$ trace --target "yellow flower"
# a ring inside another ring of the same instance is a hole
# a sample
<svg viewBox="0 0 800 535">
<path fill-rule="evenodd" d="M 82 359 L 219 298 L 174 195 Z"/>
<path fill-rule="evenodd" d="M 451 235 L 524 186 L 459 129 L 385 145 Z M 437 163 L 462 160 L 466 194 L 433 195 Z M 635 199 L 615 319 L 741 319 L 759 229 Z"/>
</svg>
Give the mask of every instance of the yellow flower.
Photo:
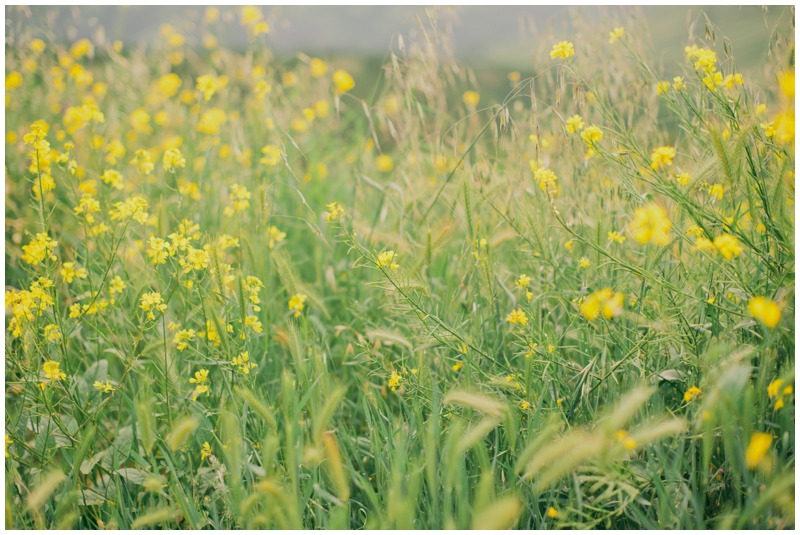
<svg viewBox="0 0 800 535">
<path fill-rule="evenodd" d="M 452 370 L 458 372 L 463 366 L 463 362 L 461 362 L 459 361 L 450 368 L 454 369 Z"/>
<path fill-rule="evenodd" d="M 92 45 L 90 41 L 84 38 L 78 41 L 73 44 L 70 50 L 71 54 L 75 59 L 79 59 L 83 56 L 90 53 L 92 49 Z"/>
<path fill-rule="evenodd" d="M 679 91 L 686 88 L 685 87 L 684 78 L 679 76 L 673 78 L 673 88 L 675 91 Z"/>
<path fill-rule="evenodd" d="M 251 30 L 254 36 L 257 36 L 261 34 L 269 33 L 269 27 L 267 23 L 263 21 L 260 21 L 253 25 Z"/>
<path fill-rule="evenodd" d="M 615 435 L 616 440 L 625 446 L 627 449 L 632 450 L 637 447 L 637 443 L 627 432 L 623 430 L 619 430 Z"/>
<path fill-rule="evenodd" d="M 294 118 L 290 123 L 290 128 L 295 131 L 299 133 L 305 133 L 308 129 L 308 123 L 304 120 L 300 118 Z"/>
<path fill-rule="evenodd" d="M 14 441 L 10 439 L 8 434 L 5 434 L 5 457 L 8 458 L 10 457 L 8 450 L 9 445 L 13 444 L 15 442 Z"/>
<path fill-rule="evenodd" d="M 739 256 L 744 249 L 740 246 L 737 238 L 728 234 L 722 234 L 714 239 L 714 245 L 726 260 L 730 260 L 734 256 Z"/>
<path fill-rule="evenodd" d="M 702 393 L 701 389 L 695 386 L 691 386 L 684 394 L 684 401 L 689 402 L 693 399 L 701 395 Z"/>
<path fill-rule="evenodd" d="M 317 100 L 313 105 L 313 110 L 317 117 L 321 118 L 325 118 L 329 113 L 329 109 L 330 105 L 327 100 Z"/>
<path fill-rule="evenodd" d="M 402 378 L 394 369 L 388 381 L 388 385 L 391 389 L 394 392 L 400 384 Z"/>
<path fill-rule="evenodd" d="M 103 173 L 100 178 L 107 184 L 118 190 L 122 190 L 124 187 L 122 176 L 118 171 L 110 169 L 106 169 Z"/>
<path fill-rule="evenodd" d="M 221 109 L 217 107 L 204 111 L 201 115 L 196 127 L 197 131 L 210 135 L 217 135 L 220 131 L 220 126 L 227 122 L 227 114 Z"/>
<path fill-rule="evenodd" d="M 107 145 L 104 150 L 107 154 L 105 160 L 109 163 L 113 165 L 117 163 L 117 159 L 122 157 L 126 152 L 125 148 L 120 141 L 116 140 L 111 140 Z"/>
<path fill-rule="evenodd" d="M 790 142 L 794 139 L 795 131 L 795 114 L 792 110 L 779 114 L 774 121 L 774 131 L 777 141 L 784 143 Z"/>
<path fill-rule="evenodd" d="M 566 124 L 566 130 L 570 133 L 574 133 L 584 128 L 584 123 L 581 117 L 577 114 L 567 119 Z"/>
<path fill-rule="evenodd" d="M 663 209 L 656 204 L 651 202 L 644 206 L 636 209 L 634 213 L 634 221 L 630 223 L 629 229 L 634 238 L 641 244 L 652 243 L 656 245 L 666 245 L 670 242 L 669 233 L 672 225 Z"/>
<path fill-rule="evenodd" d="M 394 262 L 396 256 L 394 251 L 384 251 L 378 255 L 376 263 L 378 268 L 390 267 L 392 270 L 399 268 L 399 265 Z"/>
<path fill-rule="evenodd" d="M 88 274 L 85 268 L 74 269 L 75 262 L 65 262 L 60 272 L 61 276 L 68 284 L 73 282 L 75 277 L 82 279 L 86 279 Z"/>
<path fill-rule="evenodd" d="M 683 186 L 687 185 L 691 180 L 691 176 L 687 173 L 681 173 L 676 175 L 676 178 L 680 185 Z"/>
<path fill-rule="evenodd" d="M 379 155 L 376 160 L 376 166 L 379 171 L 384 172 L 389 172 L 393 167 L 393 161 L 391 157 L 387 155 Z"/>
<path fill-rule="evenodd" d="M 662 146 L 654 149 L 651 154 L 651 162 L 650 167 L 655 170 L 662 166 L 671 165 L 673 160 L 676 156 L 676 152 L 674 148 L 670 146 Z"/>
<path fill-rule="evenodd" d="M 589 144 L 592 145 L 601 140 L 602 140 L 603 134 L 600 128 L 594 125 L 591 125 L 583 130 L 581 134 L 582 139 Z"/>
<path fill-rule="evenodd" d="M 149 124 L 151 118 L 144 108 L 140 108 L 129 115 L 129 121 L 131 125 L 137 132 L 142 133 L 149 134 L 153 132 L 152 128 Z"/>
<path fill-rule="evenodd" d="M 195 337 L 196 333 L 197 332 L 193 329 L 184 330 L 186 329 L 176 332 L 173 339 L 173 343 L 175 344 L 178 351 L 183 351 Z"/>
<path fill-rule="evenodd" d="M 621 38 L 624 34 L 624 28 L 622 27 L 618 27 L 611 31 L 610 34 L 609 43 L 612 44 L 617 40 Z"/>
<path fill-rule="evenodd" d="M 271 226 L 269 229 L 269 241 L 268 245 L 270 249 L 274 248 L 276 243 L 283 242 L 286 236 L 286 233 L 282 232 L 275 226 Z"/>
<path fill-rule="evenodd" d="M 463 102 L 470 108 L 474 109 L 477 105 L 480 99 L 479 93 L 472 91 L 466 91 L 462 97 Z"/>
<path fill-rule="evenodd" d="M 155 319 L 154 311 L 164 312 L 168 306 L 163 301 L 160 292 L 148 292 L 143 294 L 140 300 L 140 308 L 148 313 L 147 318 L 151 320 Z"/>
<path fill-rule="evenodd" d="M 776 131 L 774 124 L 774 122 L 763 122 L 765 123 L 760 123 L 759 127 L 765 130 L 765 136 L 768 137 L 772 137 L 775 135 Z"/>
<path fill-rule="evenodd" d="M 5 87 L 7 91 L 10 91 L 21 85 L 23 81 L 23 78 L 19 72 L 14 71 L 6 75 L 5 82 Z"/>
<path fill-rule="evenodd" d="M 260 162 L 269 166 L 276 166 L 280 162 L 283 152 L 276 146 L 267 144 L 262 148 L 262 152 L 265 156 L 260 159 Z"/>
<path fill-rule="evenodd" d="M 115 389 L 112 384 L 108 381 L 103 382 L 99 381 L 95 381 L 92 386 L 99 391 L 106 394 L 113 392 Z"/>
<path fill-rule="evenodd" d="M 550 518 L 557 518 L 560 514 L 554 507 L 550 506 L 547 511 L 547 516 Z"/>
<path fill-rule="evenodd" d="M 201 460 L 205 460 L 208 457 L 212 455 L 212 451 L 209 443 L 208 442 L 204 442 L 201 449 Z"/>
<path fill-rule="evenodd" d="M 39 54 L 45 50 L 46 44 L 42 40 L 37 38 L 32 40 L 29 45 L 29 49 L 34 53 Z"/>
<path fill-rule="evenodd" d="M 135 152 L 135 156 L 129 163 L 135 165 L 140 172 L 147 176 L 153 171 L 154 165 L 152 162 L 151 157 L 149 152 L 142 149 L 140 149 Z M 105 172 L 115 173 L 120 180 L 111 182 L 106 179 L 105 173 L 104 172 L 103 180 L 111 184 L 118 189 L 122 189 L 122 184 L 121 177 L 117 171 L 109 170 Z"/>
<path fill-rule="evenodd" d="M 288 304 L 289 310 L 294 312 L 294 317 L 300 317 L 301 312 L 304 308 L 304 304 L 307 298 L 306 294 L 294 294 L 291 298 Z"/>
<path fill-rule="evenodd" d="M 179 149 L 175 148 L 171 148 L 166 150 L 163 156 L 162 160 L 163 166 L 166 171 L 173 171 L 177 168 L 185 168 L 185 159 Z"/>
<path fill-rule="evenodd" d="M 527 287 L 530 283 L 532 279 L 523 273 L 515 283 L 520 289 Z"/>
<path fill-rule="evenodd" d="M 557 189 L 556 182 L 558 180 L 558 176 L 551 170 L 546 168 L 539 168 L 534 173 L 534 179 L 538 181 L 541 190 L 551 193 L 556 193 Z"/>
<path fill-rule="evenodd" d="M 525 312 L 520 308 L 518 308 L 509 313 L 505 321 L 512 324 L 518 324 L 523 326 L 528 323 L 528 318 Z"/>
<path fill-rule="evenodd" d="M 196 89 L 202 93 L 206 102 L 220 89 L 224 86 L 217 77 L 207 74 L 199 76 L 196 80 Z"/>
<path fill-rule="evenodd" d="M 175 95 L 182 84 L 182 79 L 176 74 L 170 73 L 160 77 L 155 83 L 154 86 L 155 90 L 164 98 L 169 98 Z"/>
<path fill-rule="evenodd" d="M 751 437 L 749 445 L 746 454 L 746 462 L 748 467 L 753 468 L 757 467 L 759 465 L 771 446 L 772 440 L 772 435 L 767 433 L 755 432 Z"/>
<path fill-rule="evenodd" d="M 22 247 L 23 251 L 22 259 L 29 264 L 35 264 L 43 262 L 46 258 L 54 261 L 56 258 L 51 252 L 59 243 L 51 239 L 44 233 L 37 233 L 34 239 L 28 244 Z"/>
<path fill-rule="evenodd" d="M 579 267 L 582 268 L 587 268 L 591 266 L 591 261 L 587 258 L 582 256 L 579 260 Z"/>
<path fill-rule="evenodd" d="M 49 360 L 44 363 L 42 368 L 46 376 L 50 380 L 62 380 L 66 379 L 66 374 L 59 370 L 60 364 L 55 361 Z"/>
<path fill-rule="evenodd" d="M 619 232 L 615 231 L 609 231 L 607 235 L 608 240 L 611 241 L 622 244 L 627 238 L 627 237 L 620 234 Z"/>
<path fill-rule="evenodd" d="M 566 41 L 561 41 L 554 45 L 550 53 L 551 59 L 560 58 L 565 59 L 574 56 L 574 46 L 572 42 Z"/>
<path fill-rule="evenodd" d="M 318 58 L 312 58 L 310 62 L 310 71 L 313 78 L 319 78 L 325 75 L 328 71 L 328 67 L 326 63 L 322 60 Z"/>
<path fill-rule="evenodd" d="M 624 300 L 624 295 L 619 292 L 614 292 L 609 288 L 604 288 L 587 296 L 580 305 L 580 310 L 586 319 L 592 321 L 599 316 L 601 311 L 605 319 L 611 319 L 621 313 Z"/>
<path fill-rule="evenodd" d="M 326 205 L 328 212 L 326 216 L 326 221 L 337 220 L 341 218 L 345 213 L 344 209 L 339 203 L 334 201 Z"/>
<path fill-rule="evenodd" d="M 250 207 L 249 199 L 251 198 L 251 194 L 246 187 L 238 184 L 234 184 L 230 186 L 229 198 L 232 203 L 232 211 L 243 211 Z"/>
<path fill-rule="evenodd" d="M 232 359 L 232 365 L 237 366 L 240 372 L 245 375 L 249 375 L 251 370 L 257 367 L 257 365 L 249 361 L 249 352 L 245 351 L 238 356 Z"/>
<path fill-rule="evenodd" d="M 748 308 L 752 316 L 761 321 L 767 328 L 774 328 L 779 323 L 781 316 L 781 310 L 777 303 L 767 298 L 758 296 L 751 299 L 748 304 Z"/>
<path fill-rule="evenodd" d="M 344 93 L 350 90 L 355 86 L 355 82 L 350 74 L 343 70 L 339 69 L 334 72 L 332 77 L 336 92 L 340 93 Z"/>
<path fill-rule="evenodd" d="M 196 401 L 198 396 L 204 393 L 208 396 L 210 396 L 210 384 L 206 384 L 207 378 L 209 373 L 207 369 L 202 369 L 194 373 L 194 377 L 189 379 L 189 382 L 197 385 L 193 392 L 192 401 Z"/>
<path fill-rule="evenodd" d="M 783 383 L 782 379 L 779 378 L 774 380 L 768 385 L 767 392 L 768 396 L 771 398 L 778 396 L 781 387 Z"/>
<path fill-rule="evenodd" d="M 50 324 L 44 327 L 44 335 L 48 342 L 52 343 L 56 343 L 60 342 L 63 338 L 62 334 L 58 326 L 54 324 Z"/>
<path fill-rule="evenodd" d="M 668 81 L 659 81 L 657 85 L 657 94 L 660 95 L 664 93 L 668 92 L 670 85 Z"/>
</svg>

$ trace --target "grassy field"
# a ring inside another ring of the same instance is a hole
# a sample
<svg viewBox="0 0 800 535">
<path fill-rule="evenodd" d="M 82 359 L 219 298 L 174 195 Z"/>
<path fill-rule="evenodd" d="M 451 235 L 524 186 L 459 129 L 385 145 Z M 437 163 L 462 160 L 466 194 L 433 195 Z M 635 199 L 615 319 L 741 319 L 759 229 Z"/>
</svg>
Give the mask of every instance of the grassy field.
<svg viewBox="0 0 800 535">
<path fill-rule="evenodd" d="M 572 20 L 570 33 L 537 43 L 530 64 L 508 74 L 504 98 L 481 94 L 475 71 L 453 59 L 441 21 L 422 12 L 416 36 L 396 40 L 375 77 L 353 79 L 349 64 L 302 55 L 280 62 L 264 43 L 270 27 L 259 8 L 234 13 L 251 44 L 246 51 L 225 50 L 214 37 L 224 14 L 209 8 L 194 30 L 205 47 L 191 48 L 178 28 L 163 24 L 157 46 L 135 47 L 102 39 L 61 43 L 36 26 L 9 30 L 6 52 L 6 156 L 5 515 L 8 528 L 408 528 L 605 528 L 626 529 L 795 528 L 794 303 L 794 30 L 772 32 L 767 50 L 745 51 L 768 59 L 761 84 L 738 72 L 729 39 L 711 21 L 699 18 L 677 78 L 656 68 L 647 27 L 637 14 L 622 20 Z"/>
</svg>

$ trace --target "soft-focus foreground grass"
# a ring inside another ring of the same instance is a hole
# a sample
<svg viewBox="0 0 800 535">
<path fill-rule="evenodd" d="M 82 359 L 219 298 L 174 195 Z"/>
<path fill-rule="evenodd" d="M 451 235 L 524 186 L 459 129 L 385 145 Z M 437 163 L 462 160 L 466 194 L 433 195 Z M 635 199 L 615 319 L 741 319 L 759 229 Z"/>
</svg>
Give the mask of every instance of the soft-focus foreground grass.
<svg viewBox="0 0 800 535">
<path fill-rule="evenodd" d="M 533 79 L 511 74 L 507 99 L 488 103 L 468 67 L 453 62 L 433 16 L 422 17 L 418 40 L 397 38 L 365 102 L 352 96 L 351 78 L 336 65 L 303 56 L 282 64 L 271 57 L 262 36 L 269 28 L 257 9 L 235 12 L 253 43 L 244 55 L 218 49 L 213 38 L 219 14 L 210 9 L 194 29 L 207 48 L 189 49 L 181 29 L 165 26 L 157 48 L 123 48 L 97 35 L 94 42 L 55 43 L 40 28 L 11 33 L 6 55 L 6 525 L 17 528 L 585 528 L 794 528 L 794 37 L 774 33 L 763 88 L 740 76 L 723 32 L 706 21 L 706 41 L 688 42 L 682 78 L 664 80 L 650 67 L 644 26 L 635 17 L 584 24 L 533 51 Z"/>
</svg>

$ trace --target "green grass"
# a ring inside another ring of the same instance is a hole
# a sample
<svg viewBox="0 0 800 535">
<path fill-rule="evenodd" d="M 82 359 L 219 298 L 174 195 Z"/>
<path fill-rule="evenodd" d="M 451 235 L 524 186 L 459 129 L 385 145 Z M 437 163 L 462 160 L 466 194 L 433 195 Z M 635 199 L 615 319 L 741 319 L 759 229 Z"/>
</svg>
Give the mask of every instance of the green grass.
<svg viewBox="0 0 800 535">
<path fill-rule="evenodd" d="M 766 90 L 751 81 L 706 89 L 692 59 L 682 62 L 686 88 L 657 94 L 657 83 L 668 78 L 647 54 L 645 24 L 625 24 L 626 36 L 609 45 L 608 28 L 577 18 L 572 23 L 575 57 L 550 60 L 551 41 L 536 44 L 533 69 L 500 99 L 483 92 L 475 109 L 461 100 L 475 74 L 442 52 L 442 35 L 429 18 L 417 35 L 387 53 L 382 74 L 337 94 L 331 74 L 346 65 L 329 62 L 326 75 L 314 78 L 304 57 L 281 64 L 256 36 L 247 51 L 198 52 L 162 41 L 145 51 L 95 43 L 93 57 L 75 60 L 108 88 L 106 94 L 52 69 L 70 49 L 51 40 L 39 55 L 28 48 L 40 30 L 28 27 L 7 49 L 6 160 L 6 527 L 14 528 L 540 529 L 545 528 L 651 529 L 794 528 L 794 104 L 773 80 L 795 70 L 792 34 L 773 34 Z M 36 120 L 46 121 L 53 159 L 39 173 L 22 138 Z M 684 43 L 718 51 L 714 68 L 726 76 L 736 72 L 718 27 L 707 38 Z M 71 129 L 67 119 L 91 94 L 104 118 Z M 147 199 L 147 217 L 112 217 L 110 210 L 133 195 Z M 42 231 L 59 243 L 39 261 L 27 261 L 28 246 Z M 194 86 L 203 73 L 229 77 L 206 101 Z M 226 113 L 215 134 L 197 131 L 201 115 L 215 107 Z M 161 158 L 177 137 L 186 166 L 166 171 Z M 154 83 L 171 71 L 183 81 L 175 95 L 159 95 Z M 73 209 L 88 191 L 100 203 L 93 222 Z M 141 298 L 157 291 L 165 306 L 149 319 Z M 650 167 L 657 146 L 677 149 L 669 165 Z M 148 175 L 130 161 L 143 148 L 155 166 Z M 309 121 L 303 110 L 328 101 L 328 115 Z M 100 179 L 107 168 L 121 172 L 122 191 Z M 274 165 L 260 161 L 265 144 L 284 152 Z M 158 238 L 171 242 L 163 263 L 153 263 Z M 237 211 L 234 184 L 244 186 L 251 196 Z M 127 150 L 112 163 L 108 148 L 115 139 Z M 68 262 L 86 274 L 69 282 L 63 272 Z M 181 350 L 174 335 L 190 328 L 195 334 Z M 776 307 L 762 312 L 748 304 L 762 296 Z M 580 135 L 594 124 L 603 137 L 590 143 Z M 576 114 L 586 124 L 570 134 L 565 121 Z M 130 119 L 139 108 L 150 114 L 145 126 Z M 299 76 L 294 87 L 281 80 L 289 69 Z M 271 83 L 271 92 L 257 97 L 261 78 Z M 557 174 L 554 184 L 542 180 L 542 168 Z M 647 231 L 649 224 L 664 230 L 663 240 Z M 727 257 L 726 239 L 742 248 Z M 223 234 L 238 245 L 218 246 Z M 116 276 L 126 287 L 112 294 Z"/>
</svg>

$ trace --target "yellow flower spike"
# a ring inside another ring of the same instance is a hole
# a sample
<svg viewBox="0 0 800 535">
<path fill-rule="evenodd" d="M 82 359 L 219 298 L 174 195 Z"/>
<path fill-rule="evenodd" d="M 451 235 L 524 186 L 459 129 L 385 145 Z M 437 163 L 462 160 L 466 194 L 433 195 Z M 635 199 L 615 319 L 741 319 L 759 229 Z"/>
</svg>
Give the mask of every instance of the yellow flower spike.
<svg viewBox="0 0 800 535">
<path fill-rule="evenodd" d="M 288 304 L 289 310 L 294 312 L 294 317 L 299 317 L 302 311 L 305 307 L 304 304 L 307 298 L 306 294 L 294 294 L 291 298 Z"/>
<path fill-rule="evenodd" d="M 328 212 L 326 216 L 326 221 L 337 220 L 344 216 L 345 212 L 343 208 L 339 203 L 334 201 L 326 205 Z"/>
<path fill-rule="evenodd" d="M 397 388 L 400 384 L 402 378 L 394 369 L 388 381 L 388 385 L 393 393 Z"/>
</svg>

